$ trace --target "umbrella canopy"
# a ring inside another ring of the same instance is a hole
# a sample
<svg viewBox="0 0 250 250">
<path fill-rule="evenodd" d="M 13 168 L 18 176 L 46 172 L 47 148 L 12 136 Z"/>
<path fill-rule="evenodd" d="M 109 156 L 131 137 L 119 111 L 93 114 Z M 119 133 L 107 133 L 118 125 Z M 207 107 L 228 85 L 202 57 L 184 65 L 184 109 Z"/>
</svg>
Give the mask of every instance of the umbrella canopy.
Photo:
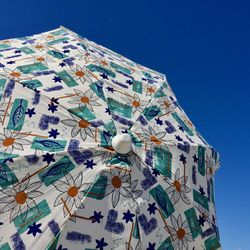
<svg viewBox="0 0 250 250">
<path fill-rule="evenodd" d="M 15 249 L 86 249 L 160 249 L 220 249 L 214 202 L 214 176 L 219 164 L 218 154 L 201 136 L 178 103 L 164 75 L 149 69 L 80 36 L 64 27 L 32 36 L 0 41 L 0 47 L 0 250 Z"/>
</svg>

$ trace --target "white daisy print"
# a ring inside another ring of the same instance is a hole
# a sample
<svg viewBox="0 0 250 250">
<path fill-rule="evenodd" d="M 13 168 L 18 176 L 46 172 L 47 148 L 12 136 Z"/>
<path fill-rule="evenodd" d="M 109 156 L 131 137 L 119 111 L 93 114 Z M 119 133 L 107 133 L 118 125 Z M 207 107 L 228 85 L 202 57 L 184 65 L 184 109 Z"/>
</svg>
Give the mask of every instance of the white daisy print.
<svg viewBox="0 0 250 250">
<path fill-rule="evenodd" d="M 8 68 L 4 67 L 3 70 L 5 72 L 1 72 L 0 76 L 1 75 L 8 78 L 9 79 L 16 81 L 20 81 L 23 77 L 22 73 L 16 69 L 12 70 Z"/>
<path fill-rule="evenodd" d="M 182 249 L 188 250 L 188 242 L 192 242 L 193 240 L 191 232 L 187 220 L 183 221 L 181 216 L 180 214 L 176 220 L 176 217 L 173 215 L 170 216 L 172 227 L 168 226 L 165 227 L 166 231 L 170 233 L 172 241 L 173 247 L 173 249 L 180 250 L 184 250 Z"/>
<path fill-rule="evenodd" d="M 122 97 L 121 99 L 125 101 L 126 104 L 132 107 L 132 112 L 135 113 L 137 111 L 139 111 L 141 114 L 145 108 L 147 104 L 147 101 L 141 100 L 140 99 L 138 95 L 134 94 L 134 96 L 130 96 L 126 95 L 126 97 Z"/>
<path fill-rule="evenodd" d="M 47 54 L 42 54 L 44 55 L 40 55 L 32 56 L 31 61 L 34 63 L 39 63 L 39 62 L 44 64 L 47 65 L 49 64 L 47 63 L 55 63 L 55 61 L 51 56 Z"/>
<path fill-rule="evenodd" d="M 206 175 L 208 179 L 213 178 L 215 172 L 218 168 L 220 163 L 219 162 L 219 161 L 216 162 L 214 158 L 212 156 L 208 157 L 206 154 L 206 161 L 205 159 L 206 165 Z"/>
<path fill-rule="evenodd" d="M 151 126 L 148 126 L 148 129 L 142 127 L 143 135 L 144 139 L 147 140 L 147 141 L 152 143 L 158 145 L 162 144 L 164 140 L 162 139 L 165 137 L 166 133 L 165 131 L 160 132 L 156 132 Z"/>
<path fill-rule="evenodd" d="M 130 175 L 127 171 L 123 170 L 120 170 L 116 168 L 111 168 L 110 171 L 104 171 L 102 172 L 102 176 L 106 176 L 107 178 L 107 184 L 105 192 L 105 196 L 112 194 L 112 205 L 115 209 L 119 201 L 121 195 L 127 198 L 132 198 L 132 194 L 129 190 L 130 184 Z"/>
<path fill-rule="evenodd" d="M 170 178 L 165 178 L 165 180 L 170 186 L 165 190 L 168 194 L 172 194 L 171 197 L 171 202 L 174 204 L 176 204 L 180 199 L 185 203 L 188 205 L 191 203 L 186 195 L 186 193 L 188 193 L 192 190 L 186 186 L 187 181 L 188 177 L 186 176 L 180 176 L 180 169 L 177 169 L 174 175 L 174 180 L 168 179 Z"/>
<path fill-rule="evenodd" d="M 156 92 L 157 91 L 155 86 L 150 86 L 152 85 L 148 84 L 145 91 L 147 96 L 153 96 Z"/>
<path fill-rule="evenodd" d="M 67 126 L 68 126 L 72 127 L 71 134 L 72 137 L 76 137 L 79 133 L 80 135 L 82 140 L 85 141 L 87 137 L 88 136 L 92 138 L 94 138 L 94 134 L 93 131 L 95 130 L 88 121 L 82 119 L 72 114 L 71 115 L 73 119 L 67 119 L 60 121 Z"/>
<path fill-rule="evenodd" d="M 14 149 L 23 151 L 24 150 L 23 145 L 29 145 L 32 143 L 28 140 L 23 138 L 27 137 L 28 133 L 21 134 L 17 132 L 15 133 L 14 133 L 11 131 L 4 128 L 4 134 L 0 133 L 0 151 L 2 151 L 7 154 L 11 154 Z"/>
<path fill-rule="evenodd" d="M 0 191 L 0 204 L 4 204 L 1 209 L 0 213 L 3 213 L 10 212 L 9 219 L 11 223 L 20 213 L 23 220 L 24 222 L 26 218 L 28 214 L 29 213 L 26 213 L 28 209 L 38 212 L 38 210 L 36 202 L 37 198 L 43 194 L 42 192 L 38 191 L 38 190 L 42 184 L 43 183 L 39 181 L 29 184 L 30 180 L 30 179 L 28 174 L 22 181 L 16 184 L 13 184 L 13 187 L 8 187 L 1 190 Z"/>
<path fill-rule="evenodd" d="M 37 43 L 33 46 L 36 50 L 41 51 L 43 51 L 47 48 L 41 43 Z"/>
<path fill-rule="evenodd" d="M 73 76 L 73 77 L 75 80 L 79 80 L 84 84 L 85 82 L 89 82 L 90 84 L 92 81 L 92 77 L 91 79 L 92 75 L 89 72 L 85 67 L 86 66 L 80 67 L 77 63 L 74 68 L 72 65 L 70 68 L 72 72 Z"/>
<path fill-rule="evenodd" d="M 83 183 L 83 177 L 82 172 L 80 172 L 75 179 L 74 179 L 70 173 L 65 174 L 65 181 L 61 180 L 59 180 L 54 183 L 53 184 L 56 189 L 60 192 L 61 192 L 57 197 L 54 202 L 54 206 L 62 205 L 63 201 L 67 204 L 68 209 L 71 211 L 75 208 L 84 208 L 84 206 L 82 203 L 83 195 L 82 191 L 85 186 Z M 63 209 L 65 217 L 67 214 L 67 210 L 65 207 Z"/>
<path fill-rule="evenodd" d="M 82 106 L 86 107 L 91 111 L 93 112 L 94 111 L 93 107 L 101 106 L 101 104 L 96 101 L 100 98 L 99 97 L 95 95 L 94 91 L 91 89 L 88 90 L 84 93 L 81 91 L 77 89 L 74 89 L 74 91 L 76 94 L 76 95 L 71 97 L 72 100 L 69 101 L 69 103 L 73 104 L 77 104 L 81 107 Z"/>
<path fill-rule="evenodd" d="M 161 109 L 164 114 L 168 114 L 172 112 L 176 107 L 176 106 L 172 101 L 165 97 L 161 97 L 163 98 L 159 98 L 158 103 Z"/>
<path fill-rule="evenodd" d="M 147 129 L 143 127 L 141 128 L 143 133 L 142 134 L 143 140 L 144 138 L 145 143 L 151 147 L 156 147 L 154 146 L 161 147 L 166 147 L 167 149 L 166 140 L 164 137 L 165 137 L 167 133 L 164 131 L 156 132 L 155 129 L 150 126 L 148 126 L 148 129 Z M 170 141 L 172 140 L 168 140 L 169 143 L 174 143 Z"/>
</svg>

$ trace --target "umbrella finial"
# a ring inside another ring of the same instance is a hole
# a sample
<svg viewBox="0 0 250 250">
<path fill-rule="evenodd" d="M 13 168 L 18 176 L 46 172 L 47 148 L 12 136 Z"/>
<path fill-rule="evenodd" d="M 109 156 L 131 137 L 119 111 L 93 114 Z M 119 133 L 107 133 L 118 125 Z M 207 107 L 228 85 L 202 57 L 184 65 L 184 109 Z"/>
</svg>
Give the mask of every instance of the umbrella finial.
<svg viewBox="0 0 250 250">
<path fill-rule="evenodd" d="M 122 154 L 126 154 L 130 152 L 132 148 L 132 143 L 131 136 L 128 134 L 117 134 L 117 135 L 113 137 L 112 142 L 112 146 L 116 152 Z"/>
</svg>

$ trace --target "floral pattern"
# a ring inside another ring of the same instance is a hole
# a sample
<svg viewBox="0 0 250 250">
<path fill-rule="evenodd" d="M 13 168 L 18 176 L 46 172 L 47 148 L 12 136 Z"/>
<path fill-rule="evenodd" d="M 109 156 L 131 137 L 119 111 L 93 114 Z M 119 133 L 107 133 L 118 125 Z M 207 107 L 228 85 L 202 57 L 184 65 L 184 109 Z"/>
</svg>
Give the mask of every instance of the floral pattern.
<svg viewBox="0 0 250 250">
<path fill-rule="evenodd" d="M 65 177 L 66 181 L 60 180 L 56 181 L 53 185 L 60 193 L 55 200 L 54 205 L 55 206 L 57 206 L 63 203 L 63 201 L 66 202 L 69 210 L 70 211 L 75 208 L 84 208 L 84 206 L 82 203 L 83 195 L 81 192 L 81 190 L 83 186 L 83 178 L 82 173 L 81 171 L 75 179 L 74 179 L 70 173 L 66 174 Z M 64 213 L 66 217 L 67 212 L 64 206 Z"/>
<path fill-rule="evenodd" d="M 177 250 L 185 249 L 189 249 L 188 247 L 188 243 L 193 241 L 193 240 L 190 229 L 188 223 L 188 221 L 183 221 L 181 215 L 177 216 L 179 217 L 177 219 L 173 214 L 171 217 L 171 221 L 172 227 L 168 226 L 167 229 L 168 230 L 169 230 L 173 238 L 174 245 L 173 243 L 174 250 L 175 249 L 179 249 Z"/>
<path fill-rule="evenodd" d="M 89 122 L 74 115 L 71 116 L 75 119 L 68 119 L 62 120 L 62 123 L 68 126 L 73 127 L 71 131 L 71 135 L 72 137 L 76 137 L 79 133 L 80 135 L 82 140 L 85 141 L 87 137 L 87 136 L 92 137 L 93 137 L 93 128 L 91 128 L 91 124 Z"/>
<path fill-rule="evenodd" d="M 0 133 L 0 149 L 3 153 L 8 154 L 12 153 L 12 152 L 14 149 L 23 151 L 24 150 L 23 145 L 29 145 L 32 143 L 28 140 L 23 138 L 27 137 L 27 135 L 24 135 L 17 132 L 18 133 L 13 133 L 12 131 L 5 129 L 4 130 L 4 134 Z"/>
<path fill-rule="evenodd" d="M 167 193 L 171 195 L 171 200 L 173 204 L 176 204 L 180 199 L 180 197 L 182 201 L 188 205 L 191 203 L 186 195 L 186 194 L 190 192 L 190 188 L 189 188 L 186 186 L 188 177 L 186 176 L 184 176 L 180 177 L 180 169 L 177 169 L 175 175 L 174 174 L 174 179 L 175 180 L 171 181 L 167 178 L 166 177 L 166 182 L 170 185 L 166 190 Z"/>
<path fill-rule="evenodd" d="M 20 183 L 12 186 L 14 187 L 9 187 L 0 191 L 4 196 L 1 197 L 0 203 L 5 205 L 1 208 L 1 213 L 11 212 L 9 218 L 11 223 L 18 215 L 22 215 L 22 220 L 23 218 L 24 222 L 28 214 L 27 213 L 27 209 L 31 209 L 35 211 L 37 210 L 37 205 L 34 199 L 42 195 L 42 192 L 41 192 L 37 190 L 42 184 L 41 182 L 34 182 L 30 184 L 29 185 L 30 179 L 28 174 Z"/>
<path fill-rule="evenodd" d="M 115 168 L 111 168 L 110 172 L 108 171 L 103 171 L 102 175 L 107 177 L 107 184 L 105 192 L 105 196 L 112 194 L 112 206 L 115 208 L 117 205 L 120 199 L 120 195 L 122 195 L 127 198 L 131 198 L 132 196 L 131 192 L 128 190 L 129 186 L 130 174 L 128 173 L 124 170 L 122 171 Z"/>
<path fill-rule="evenodd" d="M 219 165 L 219 153 L 206 142 L 180 106 L 164 74 L 154 71 L 85 38 L 64 27 L 60 27 L 48 32 L 0 42 L 0 249 L 62 249 L 66 250 L 109 249 L 185 250 L 194 249 L 216 250 L 221 248 L 215 208 L 214 189 L 214 177 Z M 112 146 L 112 139 L 118 134 L 127 133 L 131 138 L 132 145 L 130 153 L 120 155 Z"/>
<path fill-rule="evenodd" d="M 101 105 L 96 101 L 100 98 L 97 96 L 96 96 L 94 92 L 90 89 L 84 93 L 81 91 L 77 89 L 74 89 L 76 96 L 74 96 L 70 97 L 74 100 L 70 100 L 69 103 L 74 104 L 78 104 L 81 108 L 81 106 L 86 107 L 91 111 L 93 112 L 93 106 L 95 106 L 97 107 Z"/>
</svg>

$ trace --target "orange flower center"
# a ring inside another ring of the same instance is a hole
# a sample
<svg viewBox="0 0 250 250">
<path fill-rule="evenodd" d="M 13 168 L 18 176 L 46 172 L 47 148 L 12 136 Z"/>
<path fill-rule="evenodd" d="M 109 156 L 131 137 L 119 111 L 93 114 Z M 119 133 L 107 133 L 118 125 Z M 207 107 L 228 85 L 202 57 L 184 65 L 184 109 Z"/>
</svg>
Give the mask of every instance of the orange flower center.
<svg viewBox="0 0 250 250">
<path fill-rule="evenodd" d="M 81 102 L 85 103 L 89 103 L 89 98 L 85 96 L 83 97 L 81 97 L 80 101 L 81 99 Z"/>
<path fill-rule="evenodd" d="M 46 60 L 42 57 L 38 57 L 37 60 L 37 61 L 41 61 L 39 62 L 44 61 Z"/>
<path fill-rule="evenodd" d="M 15 200 L 17 204 L 21 205 L 25 203 L 27 199 L 28 195 L 23 191 L 22 191 L 18 193 L 17 193 L 15 197 Z"/>
<path fill-rule="evenodd" d="M 179 192 L 181 191 L 181 185 L 179 181 L 175 180 L 173 184 L 175 187 L 178 193 Z"/>
<path fill-rule="evenodd" d="M 73 186 L 69 188 L 67 192 L 70 197 L 75 197 L 78 193 L 78 188 L 74 186 Z"/>
<path fill-rule="evenodd" d="M 149 93 L 154 93 L 155 91 L 156 90 L 152 87 L 148 87 L 147 90 Z"/>
<path fill-rule="evenodd" d="M 6 138 L 3 142 L 3 146 L 7 147 L 12 145 L 13 143 L 14 145 L 15 139 L 16 138 Z"/>
<path fill-rule="evenodd" d="M 47 35 L 47 38 L 50 39 L 54 38 L 54 36 L 52 35 Z"/>
<path fill-rule="evenodd" d="M 120 176 L 114 176 L 112 179 L 112 185 L 116 188 L 120 188 L 122 183 L 120 178 L 118 177 Z"/>
<path fill-rule="evenodd" d="M 102 62 L 101 60 L 102 65 L 106 66 L 107 65 L 109 64 L 107 62 L 103 60 Z"/>
<path fill-rule="evenodd" d="M 41 45 L 36 45 L 35 48 L 40 49 L 41 49 L 45 46 Z"/>
<path fill-rule="evenodd" d="M 166 108 L 169 108 L 170 107 L 170 103 L 168 101 L 164 101 L 164 104 Z"/>
<path fill-rule="evenodd" d="M 74 73 L 76 74 L 75 75 L 79 77 L 82 77 L 86 74 L 82 71 L 78 71 Z"/>
<path fill-rule="evenodd" d="M 80 120 L 78 124 L 80 128 L 87 128 L 89 126 L 89 122 L 88 122 L 85 120 Z"/>
<path fill-rule="evenodd" d="M 184 229 L 180 228 L 179 228 L 177 232 L 177 236 L 180 240 L 183 239 L 186 233 L 186 231 Z"/>
<path fill-rule="evenodd" d="M 155 143 L 159 145 L 160 143 L 161 145 L 161 142 L 157 137 L 153 136 L 151 136 L 150 140 Z"/>
<path fill-rule="evenodd" d="M 16 72 L 12 71 L 14 72 L 10 73 L 11 76 L 16 77 L 20 77 L 22 75 L 18 72 Z"/>
<path fill-rule="evenodd" d="M 140 102 L 136 101 L 133 101 L 132 104 L 132 106 L 136 107 L 140 106 Z"/>
</svg>

